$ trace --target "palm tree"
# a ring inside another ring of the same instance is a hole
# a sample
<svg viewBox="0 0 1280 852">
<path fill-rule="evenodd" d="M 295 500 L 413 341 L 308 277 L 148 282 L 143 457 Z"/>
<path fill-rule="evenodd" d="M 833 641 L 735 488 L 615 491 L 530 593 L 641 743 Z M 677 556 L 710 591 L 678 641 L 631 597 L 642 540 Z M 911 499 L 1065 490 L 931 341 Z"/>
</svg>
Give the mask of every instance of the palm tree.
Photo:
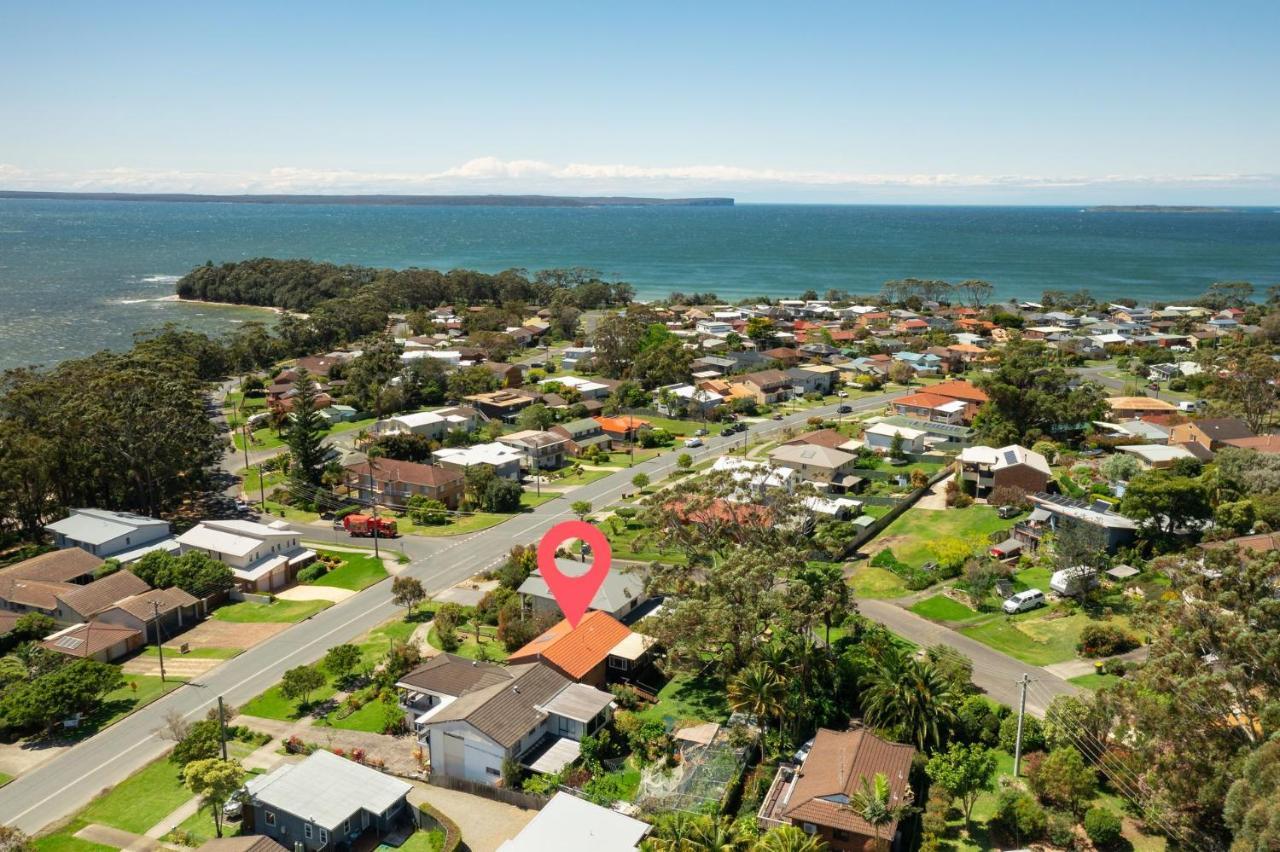
<svg viewBox="0 0 1280 852">
<path fill-rule="evenodd" d="M 955 694 L 949 684 L 936 670 L 932 664 L 922 662 L 911 656 L 895 650 L 882 656 L 862 679 L 864 716 L 874 726 L 896 731 L 899 738 L 909 741 L 923 752 L 941 745 L 943 728 L 954 719 Z"/>
<path fill-rule="evenodd" d="M 814 835 L 811 835 L 792 825 L 783 825 L 769 831 L 760 837 L 751 847 L 751 852 L 826 852 L 829 848 L 826 842 Z"/>
<path fill-rule="evenodd" d="M 764 738 L 767 742 L 767 728 L 769 718 L 777 714 L 778 706 L 785 692 L 783 684 L 767 666 L 761 663 L 755 663 L 742 670 L 729 684 L 728 693 L 730 705 L 735 711 L 744 712 L 755 716 L 762 722 Z"/>
<path fill-rule="evenodd" d="M 695 816 L 685 812 L 676 811 L 659 818 L 651 835 L 640 844 L 640 852 L 742 852 L 747 848 L 745 839 L 739 829 L 730 820 L 706 815 Z"/>
<path fill-rule="evenodd" d="M 876 850 L 885 849 L 888 845 L 881 837 L 882 830 L 904 816 L 911 802 L 911 792 L 909 788 L 900 802 L 894 802 L 892 790 L 884 773 L 877 773 L 872 780 L 864 776 L 859 787 L 850 797 L 848 808 L 856 815 L 873 828 Z"/>
</svg>

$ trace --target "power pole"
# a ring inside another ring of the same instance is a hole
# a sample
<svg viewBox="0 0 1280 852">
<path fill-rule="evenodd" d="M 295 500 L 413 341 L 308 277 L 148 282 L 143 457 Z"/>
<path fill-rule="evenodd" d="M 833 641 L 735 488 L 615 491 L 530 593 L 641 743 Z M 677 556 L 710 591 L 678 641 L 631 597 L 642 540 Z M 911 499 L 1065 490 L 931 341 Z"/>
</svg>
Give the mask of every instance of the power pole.
<svg viewBox="0 0 1280 852">
<path fill-rule="evenodd" d="M 1019 682 L 1021 689 L 1021 694 L 1016 737 L 1013 774 L 1016 779 L 1020 773 L 1020 763 L 1024 723 L 1027 688 L 1031 680 L 1025 672 Z"/>
<path fill-rule="evenodd" d="M 376 497 L 372 502 L 372 527 L 375 552 L 375 557 L 380 559 L 379 544 L 378 513 L 377 515 L 378 505 Z"/>
<path fill-rule="evenodd" d="M 159 661 L 160 677 L 163 685 L 165 682 L 165 673 L 163 651 L 163 645 L 160 635 L 160 628 L 159 605 L 158 601 L 152 601 L 153 605 L 155 636 Z"/>
<path fill-rule="evenodd" d="M 223 699 L 220 695 L 218 698 L 218 716 L 220 728 L 221 750 L 223 762 L 228 760 L 227 743 L 227 735 Z"/>
</svg>

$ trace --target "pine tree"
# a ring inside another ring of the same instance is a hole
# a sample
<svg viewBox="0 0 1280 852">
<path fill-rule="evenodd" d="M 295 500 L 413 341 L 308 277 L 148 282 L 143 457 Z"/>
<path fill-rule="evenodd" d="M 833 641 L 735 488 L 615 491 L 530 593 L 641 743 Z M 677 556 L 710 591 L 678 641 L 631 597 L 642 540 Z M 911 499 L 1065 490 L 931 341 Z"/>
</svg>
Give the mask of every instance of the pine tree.
<svg viewBox="0 0 1280 852">
<path fill-rule="evenodd" d="M 324 464 L 323 440 L 325 425 L 315 405 L 318 394 L 313 379 L 305 369 L 300 369 L 294 385 L 298 392 L 293 398 L 286 439 L 291 455 L 291 477 L 309 486 L 320 486 Z"/>
</svg>

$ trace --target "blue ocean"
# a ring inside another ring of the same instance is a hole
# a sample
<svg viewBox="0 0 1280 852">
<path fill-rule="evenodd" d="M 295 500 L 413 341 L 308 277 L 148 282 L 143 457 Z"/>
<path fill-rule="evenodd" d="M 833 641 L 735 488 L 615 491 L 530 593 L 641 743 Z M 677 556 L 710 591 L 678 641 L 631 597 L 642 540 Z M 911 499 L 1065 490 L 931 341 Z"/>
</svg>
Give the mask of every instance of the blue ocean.
<svg viewBox="0 0 1280 852">
<path fill-rule="evenodd" d="M 870 294 L 894 278 L 987 279 L 1002 297 L 1036 298 L 1044 289 L 1088 289 L 1097 296 L 1176 301 L 1193 298 L 1216 280 L 1247 280 L 1260 289 L 1280 282 L 1280 212 L 1272 208 L 1225 212 L 1090 212 L 1079 208 L 753 205 L 726 207 L 623 207 L 575 208 L 383 206 L 145 202 L 4 199 L 0 201 L 0 367 L 43 363 L 129 345 L 133 333 L 171 320 L 214 332 L 264 315 L 252 309 L 167 303 L 177 277 L 195 265 L 261 256 L 302 257 L 371 266 L 499 269 L 587 266 L 632 284 L 642 299 L 677 291 L 715 292 L 724 301 L 757 295 L 788 296 L 831 288 Z"/>
</svg>

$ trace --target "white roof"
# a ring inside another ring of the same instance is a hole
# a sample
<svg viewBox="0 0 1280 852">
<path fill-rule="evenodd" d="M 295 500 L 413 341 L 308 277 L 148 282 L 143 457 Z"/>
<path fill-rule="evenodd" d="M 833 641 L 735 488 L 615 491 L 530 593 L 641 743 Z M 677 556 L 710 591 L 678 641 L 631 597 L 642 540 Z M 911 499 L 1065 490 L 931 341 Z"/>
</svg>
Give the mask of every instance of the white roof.
<svg viewBox="0 0 1280 852">
<path fill-rule="evenodd" d="M 434 453 L 438 459 L 445 460 L 466 467 L 478 464 L 487 464 L 499 466 L 521 459 L 522 455 L 521 451 L 497 442 L 492 442 L 468 447 L 439 449 Z"/>
<path fill-rule="evenodd" d="M 814 444 L 783 444 L 770 452 L 768 456 L 772 459 L 804 464 L 810 464 L 834 469 L 855 459 L 853 455 L 844 451 Z"/>
<path fill-rule="evenodd" d="M 422 411 L 406 414 L 397 415 L 380 422 L 398 424 L 408 429 L 420 426 L 432 425 L 443 421 L 444 418 L 432 411 Z"/>
<path fill-rule="evenodd" d="M 790 468 L 774 466 L 736 456 L 720 456 L 711 468 L 711 472 L 729 472 L 737 483 L 749 482 L 753 487 L 785 487 L 794 477 L 795 471 Z"/>
<path fill-rule="evenodd" d="M 992 466 L 996 470 L 1022 463 L 1047 475 L 1051 475 L 1050 467 L 1043 455 L 1016 444 L 998 448 L 986 446 L 974 446 L 965 448 L 959 455 L 959 461 Z"/>
<path fill-rule="evenodd" d="M 1141 444 L 1143 445 L 1127 445 L 1116 447 L 1118 451 L 1128 453 L 1151 463 L 1170 462 L 1185 458 L 1195 459 L 1195 455 L 1184 447 L 1179 445 Z"/>
<path fill-rule="evenodd" d="M 864 504 L 860 501 L 842 497 L 834 499 L 812 495 L 803 499 L 804 506 L 814 512 L 835 516 L 842 513 L 844 509 L 853 510 L 858 509 Z"/>
<path fill-rule="evenodd" d="M 361 808 L 379 815 L 405 797 L 412 788 L 410 784 L 321 749 L 297 764 L 285 764 L 265 775 L 250 778 L 245 785 L 249 795 L 263 804 L 286 812 L 332 831 Z"/>
<path fill-rule="evenodd" d="M 232 555 L 241 556 L 249 554 L 265 540 L 297 536 L 292 530 L 279 530 L 263 524 L 242 520 L 212 520 L 201 522 L 177 538 L 180 545 Z"/>
<path fill-rule="evenodd" d="M 499 847 L 499 852 L 542 852 L 552 849 L 562 852 L 633 852 L 650 829 L 648 824 L 563 792 L 558 792 L 537 814 L 515 838 L 507 841 Z"/>
<path fill-rule="evenodd" d="M 544 379 L 539 382 L 540 386 L 552 383 L 558 384 L 564 387 L 574 388 L 585 394 L 585 393 L 608 389 L 607 385 L 587 379 L 573 376 L 553 376 Z"/>
<path fill-rule="evenodd" d="M 588 723 L 614 702 L 612 694 L 583 683 L 570 683 L 541 708 L 547 712 L 584 723 Z"/>
<path fill-rule="evenodd" d="M 69 517 L 50 524 L 45 528 L 67 538 L 79 542 L 95 545 L 100 545 L 144 527 L 163 527 L 168 530 L 168 522 L 158 519 L 126 512 L 82 508 L 71 510 Z"/>
<path fill-rule="evenodd" d="M 908 427 L 892 425 L 887 423 L 881 422 L 868 427 L 864 430 L 864 434 L 891 437 L 897 434 L 901 435 L 904 440 L 912 441 L 927 434 L 926 432 Z"/>
<path fill-rule="evenodd" d="M 175 552 L 181 549 L 176 537 L 170 536 L 132 549 L 113 554 L 112 558 L 125 565 L 138 560 L 147 554 L 155 550 L 164 550 L 168 552 Z"/>
</svg>

